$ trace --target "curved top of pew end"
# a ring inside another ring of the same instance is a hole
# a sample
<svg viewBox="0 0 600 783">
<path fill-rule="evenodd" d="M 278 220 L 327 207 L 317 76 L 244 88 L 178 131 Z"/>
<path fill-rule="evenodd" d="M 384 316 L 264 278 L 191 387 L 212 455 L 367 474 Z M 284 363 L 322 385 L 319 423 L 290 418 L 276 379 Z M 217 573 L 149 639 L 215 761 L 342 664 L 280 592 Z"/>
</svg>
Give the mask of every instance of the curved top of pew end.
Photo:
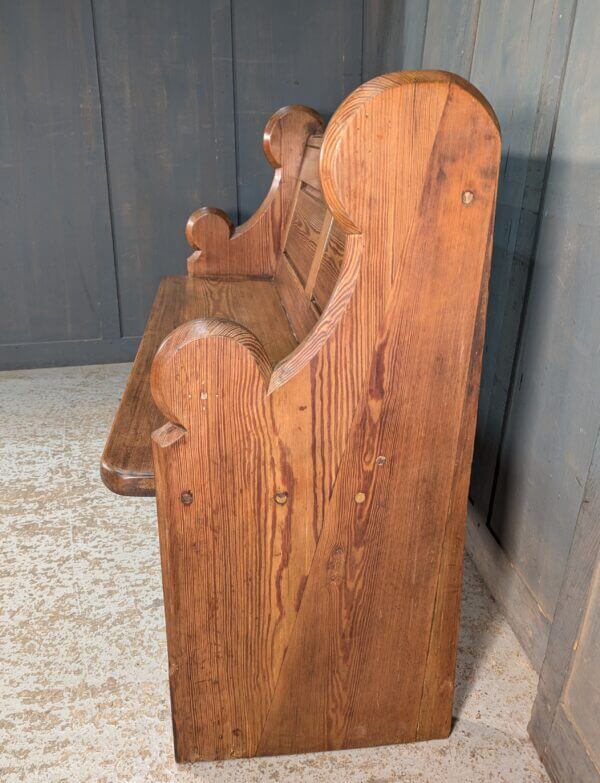
<svg viewBox="0 0 600 783">
<path fill-rule="evenodd" d="M 378 76 L 356 88 L 338 107 L 326 129 L 321 152 L 320 171 L 323 193 L 335 219 L 348 234 L 368 231 L 367 220 L 378 212 L 377 207 L 384 199 L 391 200 L 393 190 L 404 192 L 414 199 L 419 196 L 414 179 L 406 181 L 398 176 L 406 166 L 406 158 L 419 155 L 425 165 L 433 150 L 427 149 L 428 127 L 432 122 L 441 127 L 444 114 L 452 114 L 454 129 L 453 137 L 445 140 L 449 161 L 459 155 L 468 155 L 468 147 L 461 148 L 461 142 L 492 144 L 500 140 L 500 128 L 496 115 L 485 97 L 468 81 L 451 72 L 433 71 L 399 71 Z M 436 172 L 427 167 L 421 170 L 411 162 L 410 166 L 424 185 L 428 175 L 431 179 L 430 188 L 440 185 L 445 171 Z M 420 100 L 411 107 L 409 95 L 417 98 L 417 87 Z M 360 186 L 356 185 L 360 171 Z M 461 135 L 460 120 L 464 123 Z"/>
<path fill-rule="evenodd" d="M 296 139 L 302 138 L 305 143 L 308 136 L 324 132 L 324 122 L 320 115 L 313 109 L 303 105 L 293 104 L 281 108 L 270 117 L 266 124 L 263 136 L 263 149 L 266 157 L 273 168 L 278 169 L 284 167 L 289 153 L 289 146 L 295 144 Z"/>
<path fill-rule="evenodd" d="M 158 408 L 170 422 L 187 429 L 193 420 L 200 419 L 212 405 L 231 406 L 233 410 L 243 403 L 243 397 L 265 397 L 272 367 L 264 347 L 252 332 L 235 322 L 219 318 L 203 318 L 185 323 L 170 333 L 160 346 L 152 364 L 150 382 L 152 395 Z"/>
<path fill-rule="evenodd" d="M 344 239 L 336 282 L 321 308 L 319 317 L 310 329 L 296 328 L 301 338 L 296 350 L 277 364 L 270 382 L 271 393 L 286 383 L 320 352 L 345 320 L 353 320 L 366 335 L 368 323 L 376 328 L 381 322 L 385 303 L 394 298 L 391 283 L 415 252 L 420 253 L 419 274 L 432 274 L 437 258 L 454 256 L 453 237 L 462 236 L 463 253 L 451 264 L 457 285 L 468 270 L 478 270 L 489 253 L 478 240 L 489 238 L 492 224 L 501 147 L 498 121 L 488 102 L 474 86 L 457 75 L 442 71 L 403 71 L 379 76 L 355 89 L 341 104 L 327 126 L 320 149 L 319 179 L 325 204 Z M 420 251 L 415 249 L 423 237 L 429 237 Z M 308 276 L 307 289 L 316 278 Z"/>
<path fill-rule="evenodd" d="M 272 187 L 262 205 L 248 221 L 236 229 L 226 213 L 213 207 L 196 210 L 187 222 L 186 235 L 195 252 L 189 258 L 187 277 L 164 278 L 105 450 L 101 476 L 112 491 L 127 495 L 153 495 L 155 487 L 150 434 L 158 430 L 167 418 L 177 427 L 186 425 L 186 399 L 174 401 L 168 387 L 180 376 L 193 386 L 215 377 L 243 416 L 248 409 L 238 395 L 247 391 L 235 381 L 244 372 L 258 384 L 253 410 L 260 411 L 264 403 L 284 406 L 296 395 L 311 400 L 313 386 L 321 384 L 324 400 L 330 394 L 338 432 L 346 432 L 345 416 L 354 410 L 383 336 L 390 332 L 398 313 L 405 313 L 398 349 L 407 363 L 416 351 L 414 334 L 440 327 L 429 343 L 444 345 L 460 324 L 480 331 L 484 324 L 498 167 L 501 147 L 497 119 L 484 97 L 464 79 L 443 71 L 396 72 L 375 78 L 354 90 L 335 112 L 324 134 L 322 119 L 305 106 L 288 106 L 276 112 L 266 124 L 263 142 L 266 157 L 275 169 Z M 157 347 L 174 326 L 185 323 L 164 342 L 155 363 L 156 407 L 148 378 Z M 463 339 L 460 356 L 447 359 L 460 367 L 472 338 L 470 331 Z M 481 298 L 481 311 L 475 320 L 471 310 Z M 160 365 L 168 363 L 173 372 L 159 373 Z M 197 375 L 190 379 L 184 355 Z M 299 400 L 298 411 L 309 409 L 305 399 Z M 192 356 L 203 355 L 204 371 Z M 335 393 L 325 380 L 335 376 Z M 213 317 L 229 319 L 226 327 Z"/>
<path fill-rule="evenodd" d="M 186 224 L 185 235 L 189 244 L 194 251 L 187 259 L 187 271 L 190 276 L 199 276 L 207 271 L 207 267 L 205 263 L 208 249 L 213 247 L 222 248 L 226 247 L 234 231 L 234 225 L 228 214 L 222 210 L 214 207 L 202 207 L 191 214 Z"/>
<path fill-rule="evenodd" d="M 234 230 L 234 225 L 228 214 L 216 207 L 202 207 L 191 214 L 186 224 L 185 235 L 188 242 L 192 249 L 201 250 L 206 243 L 206 236 L 208 232 L 213 232 L 222 235 L 223 240 L 228 240 L 231 236 Z"/>
</svg>

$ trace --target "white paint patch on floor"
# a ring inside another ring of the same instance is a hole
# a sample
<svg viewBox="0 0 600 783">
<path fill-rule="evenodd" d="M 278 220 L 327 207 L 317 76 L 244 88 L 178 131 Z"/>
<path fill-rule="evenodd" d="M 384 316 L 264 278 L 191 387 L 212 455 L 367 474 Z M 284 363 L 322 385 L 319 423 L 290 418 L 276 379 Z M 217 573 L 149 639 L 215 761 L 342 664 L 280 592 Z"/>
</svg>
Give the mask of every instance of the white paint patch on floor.
<svg viewBox="0 0 600 783">
<path fill-rule="evenodd" d="M 537 679 L 510 629 L 469 561 L 466 565 L 455 709 L 456 724 L 449 740 L 353 751 L 179 766 L 173 760 L 162 596 L 154 499 L 122 499 L 105 489 L 98 474 L 100 453 L 129 370 L 129 364 L 0 373 L 0 781 L 38 783 L 102 781 L 107 783 L 305 781 L 356 783 L 469 782 L 521 783 L 548 780 L 526 733 Z"/>
</svg>

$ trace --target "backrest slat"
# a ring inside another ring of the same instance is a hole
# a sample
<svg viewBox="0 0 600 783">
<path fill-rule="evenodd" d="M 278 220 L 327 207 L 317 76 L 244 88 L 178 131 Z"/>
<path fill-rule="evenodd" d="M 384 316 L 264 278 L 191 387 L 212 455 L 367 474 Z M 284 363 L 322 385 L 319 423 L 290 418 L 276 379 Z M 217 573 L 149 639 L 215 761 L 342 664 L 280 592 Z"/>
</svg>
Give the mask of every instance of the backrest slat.
<svg viewBox="0 0 600 783">
<path fill-rule="evenodd" d="M 284 307 L 297 338 L 301 341 L 311 329 L 326 305 L 339 275 L 345 243 L 345 234 L 335 223 L 322 194 L 319 170 L 319 159 L 323 135 L 311 135 L 307 140 L 295 193 L 287 221 L 282 252 L 278 262 L 276 280 Z"/>
<path fill-rule="evenodd" d="M 325 214 L 323 225 L 314 254 L 310 271 L 305 287 L 305 292 L 314 304 L 317 304 L 313 296 L 313 292 L 323 259 L 323 255 L 327 246 L 333 223 L 333 215 L 327 210 Z"/>
<path fill-rule="evenodd" d="M 342 262 L 345 243 L 345 234 L 333 220 L 332 225 L 324 249 L 322 258 L 311 294 L 312 298 L 318 309 L 322 311 L 330 297 L 339 276 Z"/>
<path fill-rule="evenodd" d="M 311 146 L 307 143 L 300 173 L 300 179 L 305 183 L 309 185 L 321 194 L 321 185 L 319 171 L 320 146 Z"/>
<path fill-rule="evenodd" d="M 298 194 L 284 251 L 298 275 L 303 285 L 306 285 L 321 230 L 323 226 L 326 210 L 324 202 L 319 198 L 315 198 L 316 191 L 302 185 Z"/>
<path fill-rule="evenodd" d="M 312 328 L 319 317 L 319 313 L 306 295 L 302 285 L 296 273 L 284 254 L 280 259 L 276 277 L 276 281 L 282 303 L 293 331 L 298 340 L 302 340 Z"/>
</svg>

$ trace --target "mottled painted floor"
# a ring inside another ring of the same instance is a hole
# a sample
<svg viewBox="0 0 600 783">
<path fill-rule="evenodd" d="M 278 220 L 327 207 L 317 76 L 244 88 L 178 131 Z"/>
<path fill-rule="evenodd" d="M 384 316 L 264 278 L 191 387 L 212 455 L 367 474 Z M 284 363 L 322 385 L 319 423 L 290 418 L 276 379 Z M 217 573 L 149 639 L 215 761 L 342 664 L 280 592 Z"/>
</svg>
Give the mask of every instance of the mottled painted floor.
<svg viewBox="0 0 600 783">
<path fill-rule="evenodd" d="M 98 475 L 99 455 L 130 365 L 103 366 L 0 373 L 0 781 L 39 783 L 94 781 L 141 783 L 156 781 L 334 781 L 376 783 L 424 781 L 506 781 L 510 783 L 548 780 L 525 731 L 537 680 L 507 623 L 500 614 L 470 562 L 466 566 L 455 710 L 456 725 L 448 741 L 324 754 L 178 766 L 173 762 L 158 548 L 153 499 L 122 499 L 105 490 Z"/>
</svg>

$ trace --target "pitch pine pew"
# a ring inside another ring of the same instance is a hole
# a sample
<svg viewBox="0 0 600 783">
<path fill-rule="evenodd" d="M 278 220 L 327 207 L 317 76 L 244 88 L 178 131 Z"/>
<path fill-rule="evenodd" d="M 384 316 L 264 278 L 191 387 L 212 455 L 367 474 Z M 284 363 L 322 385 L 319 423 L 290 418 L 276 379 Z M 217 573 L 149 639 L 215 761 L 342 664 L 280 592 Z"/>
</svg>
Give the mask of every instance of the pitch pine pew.
<svg viewBox="0 0 600 783">
<path fill-rule="evenodd" d="M 488 103 L 471 85 L 455 75 L 434 71 L 390 73 L 359 86 L 339 107 L 325 130 L 318 114 L 300 105 L 283 108 L 267 122 L 263 148 L 275 171 L 272 188 L 254 216 L 237 229 L 219 209 L 200 209 L 189 218 L 186 233 L 192 248 L 187 277 L 169 277 L 162 282 L 102 459 L 102 476 L 109 489 L 127 495 L 156 495 L 164 593 L 175 750 L 178 761 L 317 751 L 446 737 L 450 732 L 467 495 L 479 383 L 500 146 L 498 123 Z"/>
</svg>

